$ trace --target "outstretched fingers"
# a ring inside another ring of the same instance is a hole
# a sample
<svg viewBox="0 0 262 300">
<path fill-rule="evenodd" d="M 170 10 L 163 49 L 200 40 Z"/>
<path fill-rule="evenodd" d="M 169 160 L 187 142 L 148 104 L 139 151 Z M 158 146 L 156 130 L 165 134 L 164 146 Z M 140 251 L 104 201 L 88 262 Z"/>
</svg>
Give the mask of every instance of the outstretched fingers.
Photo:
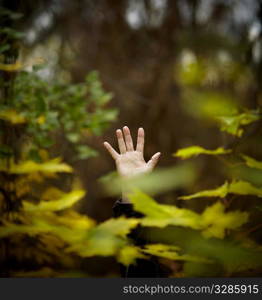
<svg viewBox="0 0 262 300">
<path fill-rule="evenodd" d="M 124 128 L 123 126 L 124 138 L 125 136 L 126 150 L 129 151 L 134 151 L 134 148 L 131 134 L 129 129 L 126 125 Z"/>
<path fill-rule="evenodd" d="M 105 147 L 108 151 L 114 160 L 116 160 L 119 155 L 117 151 L 115 151 L 115 150 L 108 142 L 104 142 L 104 145 Z"/>
<path fill-rule="evenodd" d="M 159 152 L 157 152 L 157 153 L 153 155 L 149 161 L 148 160 L 147 164 L 151 170 L 155 167 L 160 157 L 161 153 Z"/>
<path fill-rule="evenodd" d="M 144 148 L 144 139 L 145 133 L 144 135 L 144 130 L 143 128 L 139 128 L 138 130 L 137 141 L 136 151 L 142 152 L 143 154 Z"/>
</svg>

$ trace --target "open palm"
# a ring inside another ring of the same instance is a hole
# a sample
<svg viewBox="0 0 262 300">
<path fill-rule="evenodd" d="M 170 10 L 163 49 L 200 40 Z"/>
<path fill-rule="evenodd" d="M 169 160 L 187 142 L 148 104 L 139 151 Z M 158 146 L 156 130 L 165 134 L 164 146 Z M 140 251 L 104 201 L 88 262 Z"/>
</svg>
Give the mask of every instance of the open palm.
<svg viewBox="0 0 262 300">
<path fill-rule="evenodd" d="M 104 145 L 111 155 L 115 161 L 119 175 L 126 178 L 145 173 L 152 171 L 158 161 L 160 156 L 160 152 L 153 155 L 151 159 L 147 163 L 144 159 L 144 136 L 145 136 L 143 128 L 138 128 L 137 143 L 136 148 L 134 148 L 133 142 L 129 128 L 126 125 L 123 129 L 123 133 L 119 128 L 116 132 L 120 154 L 107 142 L 104 142 Z"/>
</svg>

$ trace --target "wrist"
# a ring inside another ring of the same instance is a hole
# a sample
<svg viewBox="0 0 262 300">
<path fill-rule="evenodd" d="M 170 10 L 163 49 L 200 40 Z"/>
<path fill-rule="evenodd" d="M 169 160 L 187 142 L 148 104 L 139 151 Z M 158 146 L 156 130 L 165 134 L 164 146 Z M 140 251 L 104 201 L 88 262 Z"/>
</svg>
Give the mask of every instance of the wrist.
<svg viewBox="0 0 262 300">
<path fill-rule="evenodd" d="M 124 203 L 131 203 L 131 202 L 128 197 L 128 192 L 126 190 L 122 190 L 122 198 L 121 202 Z"/>
</svg>

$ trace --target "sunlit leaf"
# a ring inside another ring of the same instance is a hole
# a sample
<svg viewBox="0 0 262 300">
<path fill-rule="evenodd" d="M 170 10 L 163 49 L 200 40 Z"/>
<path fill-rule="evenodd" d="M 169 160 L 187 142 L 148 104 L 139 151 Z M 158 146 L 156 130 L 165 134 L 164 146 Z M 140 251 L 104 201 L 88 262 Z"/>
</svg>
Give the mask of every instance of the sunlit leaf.
<svg viewBox="0 0 262 300">
<path fill-rule="evenodd" d="M 21 124 L 26 122 L 26 121 L 25 117 L 18 113 L 16 110 L 12 109 L 5 109 L 0 111 L 0 119 L 8 121 L 12 123 L 13 124 Z"/>
<path fill-rule="evenodd" d="M 189 227 L 197 229 L 200 229 L 201 227 L 199 218 L 197 214 L 191 210 L 178 208 L 174 206 L 168 205 L 161 205 L 156 202 L 150 197 L 142 192 L 137 191 L 134 193 L 129 195 L 130 200 L 134 205 L 134 209 L 139 212 L 140 212 L 146 215 L 141 221 L 142 225 L 147 226 L 151 226 L 164 227 L 168 225 L 176 225 Z"/>
<path fill-rule="evenodd" d="M 121 218 L 116 218 L 110 219 L 100 224 L 95 228 L 94 232 L 97 233 L 102 233 L 107 232 L 112 235 L 112 234 L 117 235 L 123 237 L 127 235 L 131 230 L 132 229 L 138 225 L 139 221 L 139 219 L 119 217 Z"/>
<path fill-rule="evenodd" d="M 42 115 L 38 117 L 36 121 L 37 121 L 38 125 L 39 123 L 40 125 L 45 123 L 46 121 L 46 120 L 45 116 Z"/>
<path fill-rule="evenodd" d="M 255 160 L 255 159 L 245 155 L 242 155 L 242 157 L 245 161 L 247 166 L 251 167 L 252 168 L 261 169 L 262 171 L 262 162 L 260 161 Z"/>
<path fill-rule="evenodd" d="M 235 211 L 225 213 L 225 207 L 221 202 L 217 202 L 214 204 L 206 208 L 202 215 L 202 225 L 207 228 L 203 231 L 203 235 L 207 237 L 211 237 L 224 238 L 225 234 L 225 229 L 234 229 L 238 228 L 247 222 L 248 218 L 248 213 L 245 212 Z"/>
<path fill-rule="evenodd" d="M 207 197 L 217 197 L 224 198 L 227 194 L 229 190 L 229 183 L 227 182 L 226 181 L 223 185 L 217 188 L 211 190 L 207 190 L 201 191 L 191 195 L 179 197 L 179 199 L 186 200 L 188 200 L 196 198 Z"/>
<path fill-rule="evenodd" d="M 80 242 L 84 240 L 87 234 L 88 230 L 79 230 L 75 228 L 73 229 L 69 227 L 63 225 L 59 225 L 57 221 L 54 225 L 50 221 L 50 216 L 42 216 L 33 216 L 31 220 L 31 224 L 27 225 L 10 223 L 11 222 L 5 222 L 3 226 L 0 226 L 0 236 L 1 238 L 13 235 L 18 233 L 30 236 L 37 236 L 44 233 L 50 233 L 55 235 L 60 238 L 64 241 L 70 244 L 74 244 Z"/>
<path fill-rule="evenodd" d="M 135 264 L 136 259 L 146 259 L 147 257 L 141 251 L 141 249 L 135 246 L 131 245 L 127 245 L 120 249 L 119 254 L 118 252 L 117 258 L 118 262 L 122 263 L 123 265 L 127 266 L 131 264 Z"/>
<path fill-rule="evenodd" d="M 202 230 L 207 237 L 214 236 L 219 238 L 223 238 L 226 229 L 235 229 L 239 227 L 247 221 L 248 215 L 249 214 L 236 211 L 234 212 L 225 212 L 225 207 L 220 203 L 215 203 L 211 206 L 206 208 L 202 214 L 196 213 L 188 209 L 177 208 L 176 206 L 164 205 L 159 204 L 148 196 L 138 191 L 128 196 L 133 204 L 136 211 L 143 213 L 145 217 L 141 219 L 141 224 L 145 226 L 165 227 L 169 225 L 174 225 L 192 228 L 193 229 Z M 214 216 L 217 214 L 218 217 Z"/>
<path fill-rule="evenodd" d="M 83 257 L 88 257 L 96 255 L 104 256 L 108 256 L 116 254 L 121 248 L 127 245 L 127 240 L 123 238 L 140 222 L 136 219 L 129 218 L 129 219 L 121 217 L 116 219 L 110 219 L 106 221 L 91 229 L 86 235 L 85 239 L 83 239 L 81 243 L 75 244 L 69 247 L 68 251 L 77 253 Z"/>
<path fill-rule="evenodd" d="M 23 202 L 24 210 L 29 212 L 36 211 L 40 212 L 41 211 L 57 211 L 65 209 L 72 206 L 74 204 L 84 197 L 86 191 L 82 190 L 76 190 L 66 194 L 61 198 L 57 200 L 49 201 L 42 201 L 37 205 L 25 201 Z"/>
<path fill-rule="evenodd" d="M 186 200 L 195 199 L 193 198 L 212 197 L 216 197 L 225 198 L 227 194 L 231 193 L 239 195 L 252 195 L 260 197 L 262 197 L 262 188 L 258 188 L 254 186 L 250 183 L 245 181 L 237 180 L 239 181 L 233 181 L 230 183 L 226 182 L 221 186 L 217 188 L 211 190 L 207 190 L 201 191 L 191 195 L 185 196 L 180 197 L 179 199 Z"/>
<path fill-rule="evenodd" d="M 227 154 L 231 152 L 231 150 L 223 149 L 225 148 L 220 147 L 214 150 L 208 150 L 203 148 L 199 146 L 189 146 L 191 147 L 184 148 L 177 151 L 174 155 L 174 156 L 179 157 L 183 159 L 185 159 L 189 158 L 193 156 L 197 156 L 201 154 L 214 155 L 216 155 Z"/>
<path fill-rule="evenodd" d="M 39 226 L 23 225 L 19 224 L 19 225 L 11 223 L 6 223 L 5 226 L 1 226 L 0 229 L 0 237 L 2 238 L 18 233 L 26 234 L 30 236 L 35 236 L 41 233 L 50 231 L 50 228 L 48 228 L 45 226 Z"/>
<path fill-rule="evenodd" d="M 41 196 L 41 200 L 48 201 L 61 198 L 61 197 L 65 195 L 65 194 L 66 193 L 61 190 L 55 187 L 50 187 L 46 189 Z M 28 180 L 26 175 L 22 177 L 25 178 Z"/>
<path fill-rule="evenodd" d="M 221 130 L 238 137 L 241 137 L 244 131 L 243 126 L 250 124 L 260 119 L 260 116 L 258 111 L 249 111 L 238 115 L 228 116 L 222 116 L 218 118 L 218 120 L 221 124 Z"/>
<path fill-rule="evenodd" d="M 0 63 L 0 70 L 12 72 L 12 71 L 16 71 L 21 70 L 23 66 L 20 62 L 17 62 L 13 64 L 6 64 Z"/>
<path fill-rule="evenodd" d="M 85 231 L 95 226 L 95 221 L 89 217 L 85 215 L 79 214 L 79 213 L 72 209 L 73 210 L 67 210 L 63 212 L 63 214 L 60 213 L 59 215 L 53 214 L 48 214 L 45 218 L 47 221 L 53 224 L 63 225 L 70 228 L 77 230 L 81 230 Z"/>
<path fill-rule="evenodd" d="M 233 181 L 229 186 L 229 193 L 231 193 L 241 195 L 251 195 L 259 197 L 262 197 L 262 188 L 258 188 L 254 186 L 248 182 L 242 181 Z"/>
<path fill-rule="evenodd" d="M 192 255 L 186 255 L 188 254 L 181 255 L 178 253 L 179 249 L 179 247 L 174 246 L 170 245 L 158 244 L 147 244 L 149 245 L 145 245 L 145 247 L 141 249 L 144 253 L 160 257 L 165 258 L 172 260 L 189 261 L 194 261 L 206 263 L 210 263 L 210 260 L 209 260 L 205 258 Z"/>
<path fill-rule="evenodd" d="M 17 164 L 13 163 L 11 163 L 10 167 L 6 167 L 3 162 L 0 162 L 1 163 L 0 168 L 1 171 L 4 171 L 15 174 L 24 174 L 36 172 L 50 173 L 63 172 L 72 172 L 72 168 L 68 165 L 64 163 L 61 163 L 61 158 L 56 158 L 42 163 L 38 163 L 34 161 L 29 160 L 25 161 L 23 161 Z"/>
</svg>

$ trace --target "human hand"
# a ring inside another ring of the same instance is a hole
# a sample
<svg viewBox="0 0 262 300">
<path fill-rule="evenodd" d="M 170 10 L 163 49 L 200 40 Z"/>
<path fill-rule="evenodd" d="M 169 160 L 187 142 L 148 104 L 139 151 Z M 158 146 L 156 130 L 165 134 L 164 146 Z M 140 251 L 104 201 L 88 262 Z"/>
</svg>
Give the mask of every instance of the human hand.
<svg viewBox="0 0 262 300">
<path fill-rule="evenodd" d="M 144 159 L 144 136 L 145 136 L 143 128 L 139 128 L 137 138 L 137 142 L 136 149 L 134 149 L 133 141 L 131 135 L 129 128 L 126 125 L 123 129 L 123 133 L 119 128 L 116 132 L 120 154 L 107 142 L 103 142 L 105 147 L 115 161 L 118 173 L 123 178 L 129 178 L 133 177 L 137 175 L 141 175 L 146 173 L 151 172 L 156 165 L 159 159 L 161 153 L 159 152 L 153 155 L 151 159 L 147 163 Z"/>
</svg>

